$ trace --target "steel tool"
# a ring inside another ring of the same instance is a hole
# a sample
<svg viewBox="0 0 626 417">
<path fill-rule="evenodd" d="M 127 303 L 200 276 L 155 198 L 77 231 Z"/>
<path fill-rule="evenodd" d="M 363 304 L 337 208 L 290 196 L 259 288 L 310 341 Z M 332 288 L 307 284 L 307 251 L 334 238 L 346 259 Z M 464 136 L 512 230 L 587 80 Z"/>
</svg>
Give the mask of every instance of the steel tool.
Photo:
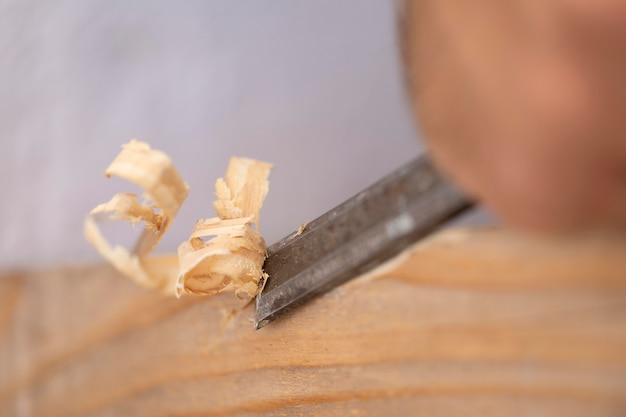
<svg viewBox="0 0 626 417">
<path fill-rule="evenodd" d="M 269 247 L 264 269 L 269 276 L 255 300 L 256 311 L 255 324 L 257 329 L 286 314 L 312 299 L 351 279 L 371 270 L 399 253 L 409 245 L 426 236 L 450 220 L 472 207 L 473 203 L 439 173 L 435 169 L 427 157 L 423 156 L 408 163 L 302 228 Z"/>
</svg>

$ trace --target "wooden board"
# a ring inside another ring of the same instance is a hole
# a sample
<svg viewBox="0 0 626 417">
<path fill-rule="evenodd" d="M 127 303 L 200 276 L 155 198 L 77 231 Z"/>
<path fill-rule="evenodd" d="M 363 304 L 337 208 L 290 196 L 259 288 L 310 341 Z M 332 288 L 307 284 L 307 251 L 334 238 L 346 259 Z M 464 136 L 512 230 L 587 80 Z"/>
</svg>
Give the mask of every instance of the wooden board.
<svg viewBox="0 0 626 417">
<path fill-rule="evenodd" d="M 259 331 L 252 330 L 253 306 L 242 306 L 231 293 L 209 298 L 174 298 L 144 291 L 106 266 L 90 266 L 11 274 L 0 279 L 0 416 L 278 416 L 309 415 L 338 416 L 483 416 L 487 415 L 540 416 L 626 416 L 626 242 L 622 240 L 537 241 L 501 231 L 446 232 L 426 244 L 415 246 L 376 272 L 349 283 Z"/>
</svg>

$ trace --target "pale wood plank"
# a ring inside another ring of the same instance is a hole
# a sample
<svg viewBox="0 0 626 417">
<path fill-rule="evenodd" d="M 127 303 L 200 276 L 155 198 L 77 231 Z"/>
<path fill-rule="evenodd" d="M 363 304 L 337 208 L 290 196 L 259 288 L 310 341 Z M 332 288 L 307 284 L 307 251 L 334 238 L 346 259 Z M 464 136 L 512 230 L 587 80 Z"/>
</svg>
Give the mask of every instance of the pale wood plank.
<svg viewBox="0 0 626 417">
<path fill-rule="evenodd" d="M 292 415 L 366 416 L 385 415 L 445 416 L 450 415 L 620 416 L 626 414 L 626 241 L 593 239 L 543 241 L 495 231 L 447 232 L 427 244 L 413 248 L 378 271 L 339 288 L 258 332 L 252 329 L 252 306 L 243 307 L 231 293 L 213 297 L 176 299 L 144 291 L 103 265 L 16 274 L 0 281 L 0 416 L 269 416 Z"/>
</svg>

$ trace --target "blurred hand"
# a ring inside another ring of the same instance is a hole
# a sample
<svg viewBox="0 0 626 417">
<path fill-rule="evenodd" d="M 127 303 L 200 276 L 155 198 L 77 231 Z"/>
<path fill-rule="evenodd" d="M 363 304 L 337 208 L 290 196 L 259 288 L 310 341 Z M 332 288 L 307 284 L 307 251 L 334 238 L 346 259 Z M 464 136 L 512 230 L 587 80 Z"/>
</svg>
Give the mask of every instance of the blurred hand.
<svg viewBox="0 0 626 417">
<path fill-rule="evenodd" d="M 404 16 L 403 45 L 408 77 L 420 126 L 436 163 L 463 187 L 515 226 L 542 232 L 558 232 L 589 228 L 613 228 L 626 226 L 626 3 L 622 0 L 558 0 L 538 1 L 516 0 L 478 0 L 472 1 L 408 0 Z"/>
</svg>

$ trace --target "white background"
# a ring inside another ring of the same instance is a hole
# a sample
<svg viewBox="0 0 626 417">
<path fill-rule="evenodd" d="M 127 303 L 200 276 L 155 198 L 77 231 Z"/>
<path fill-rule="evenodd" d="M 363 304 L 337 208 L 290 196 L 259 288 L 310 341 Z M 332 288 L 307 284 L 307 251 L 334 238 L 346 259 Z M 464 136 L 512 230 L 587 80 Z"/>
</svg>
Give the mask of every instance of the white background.
<svg viewBox="0 0 626 417">
<path fill-rule="evenodd" d="M 118 192 L 135 189 L 121 181 L 105 180 L 103 171 L 127 141 L 135 136 L 168 153 L 191 188 L 190 196 L 158 250 L 173 251 L 188 235 L 196 219 L 213 216 L 213 182 L 224 173 L 230 156 L 246 156 L 274 163 L 269 195 L 261 215 L 261 230 L 269 244 L 329 209 L 421 152 L 404 93 L 396 46 L 393 1 L 378 0 L 253 1 L 161 0 L 4 0 L 0 2 L 0 269 L 93 261 L 98 255 L 82 238 L 82 221 L 89 210 Z"/>
</svg>

